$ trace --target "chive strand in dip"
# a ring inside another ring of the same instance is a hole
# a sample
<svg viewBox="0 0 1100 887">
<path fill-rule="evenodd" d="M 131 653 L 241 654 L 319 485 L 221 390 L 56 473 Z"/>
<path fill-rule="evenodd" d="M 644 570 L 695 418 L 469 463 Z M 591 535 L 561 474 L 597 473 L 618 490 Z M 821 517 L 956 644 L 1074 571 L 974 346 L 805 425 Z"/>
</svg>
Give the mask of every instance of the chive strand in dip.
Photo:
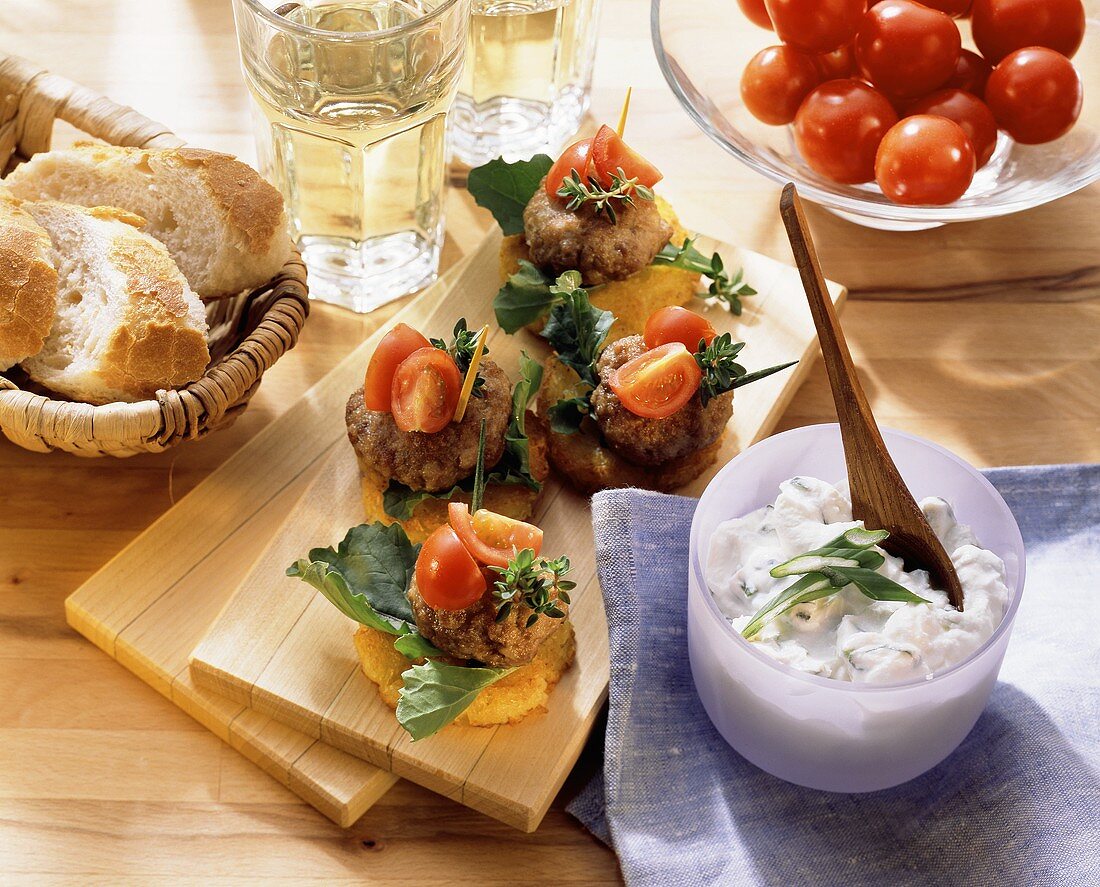
<svg viewBox="0 0 1100 887">
<path fill-rule="evenodd" d="M 964 590 L 964 612 L 953 609 L 943 591 L 932 588 L 925 570 L 906 572 L 900 558 L 890 556 L 877 546 L 886 535 L 867 532 L 852 516 L 850 500 L 836 487 L 814 478 L 796 477 L 781 484 L 777 501 L 748 515 L 720 523 L 710 541 L 705 577 L 712 596 L 733 627 L 761 650 L 786 665 L 816 675 L 852 682 L 889 683 L 930 677 L 968 657 L 991 636 L 1007 610 L 1009 596 L 1003 563 L 997 555 L 982 548 L 969 527 L 958 523 L 950 506 L 944 499 L 928 498 L 919 504 L 952 559 Z"/>
</svg>

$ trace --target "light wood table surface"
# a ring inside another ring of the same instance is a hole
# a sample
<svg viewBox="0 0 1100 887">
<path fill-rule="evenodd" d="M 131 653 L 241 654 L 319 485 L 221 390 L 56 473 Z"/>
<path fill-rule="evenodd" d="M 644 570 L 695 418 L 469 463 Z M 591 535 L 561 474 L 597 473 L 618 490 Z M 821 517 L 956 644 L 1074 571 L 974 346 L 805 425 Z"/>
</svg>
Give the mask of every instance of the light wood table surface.
<svg viewBox="0 0 1100 887">
<path fill-rule="evenodd" d="M 269 373 L 249 410 L 234 428 L 165 454 L 114 461 L 31 454 L 0 440 L 0 882 L 125 884 L 249 879 L 293 883 L 351 880 L 382 884 L 609 883 L 619 879 L 615 858 L 563 812 L 564 798 L 599 761 L 592 746 L 539 831 L 526 836 L 403 781 L 351 829 L 341 831 L 65 626 L 62 601 L 89 575 L 286 407 L 394 311 L 388 308 L 363 319 L 318 305 L 297 349 Z M 1095 186 L 1055 204 L 1003 219 L 905 235 L 870 231 L 810 210 L 826 274 L 849 285 L 852 296 L 843 319 L 880 422 L 933 438 L 980 466 L 1100 460 L 1100 188 Z M 18 53 L 158 119 L 194 144 L 254 156 L 228 0 L 4 0 L 0 5 L 0 51 Z M 593 107 L 598 118 L 613 119 L 627 85 L 634 85 L 631 140 L 669 176 L 662 188 L 689 226 L 790 262 L 777 210 L 778 188 L 731 159 L 695 129 L 664 85 L 649 45 L 648 6 L 639 0 L 605 0 Z M 451 264 L 475 246 L 490 220 L 457 191 L 451 195 L 445 263 Z M 819 364 L 784 416 L 781 429 L 834 419 L 824 373 Z M 746 25 L 744 38 L 765 45 L 766 35 Z"/>
</svg>

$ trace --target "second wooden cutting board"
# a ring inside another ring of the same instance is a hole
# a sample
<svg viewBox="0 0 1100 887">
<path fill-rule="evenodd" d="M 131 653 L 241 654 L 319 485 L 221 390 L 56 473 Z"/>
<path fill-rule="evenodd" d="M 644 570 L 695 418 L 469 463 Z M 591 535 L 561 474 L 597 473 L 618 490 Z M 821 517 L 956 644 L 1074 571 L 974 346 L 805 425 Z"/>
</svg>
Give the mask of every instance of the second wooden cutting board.
<svg viewBox="0 0 1100 887">
<path fill-rule="evenodd" d="M 588 502 L 556 479 L 548 483 L 535 519 L 545 531 L 544 551 L 569 554 L 578 586 L 571 615 L 577 634 L 577 661 L 553 693 L 547 714 L 531 716 L 519 725 L 491 728 L 449 727 L 439 734 L 413 744 L 360 670 L 351 637 L 355 625 L 310 588 L 283 575 L 287 565 L 314 547 L 337 544 L 349 527 L 362 522 L 358 470 L 350 446 L 339 444 L 191 657 L 193 680 L 305 733 L 521 829 L 534 830 L 575 762 L 606 692 L 608 673 L 606 622 L 597 580 Z M 746 300 L 745 314 L 739 319 L 717 308 L 707 312 L 713 326 L 747 342 L 743 362 L 751 369 L 798 358 L 800 366 L 737 391 L 734 412 L 716 465 L 682 492 L 697 495 L 714 471 L 735 453 L 768 434 L 807 371 L 817 342 L 796 271 L 770 259 L 703 239 L 702 249 L 719 249 L 730 266 L 744 265 L 746 278 L 760 293 Z M 472 328 L 492 320 L 492 300 L 499 285 L 496 249 L 487 244 L 437 303 L 426 308 L 418 326 L 427 335 L 444 336 L 462 315 Z M 488 342 L 492 356 L 514 379 L 520 349 L 541 357 L 548 353 L 544 342 L 526 332 L 509 337 L 494 326 Z M 845 290 L 832 284 L 830 294 L 839 305 Z"/>
</svg>

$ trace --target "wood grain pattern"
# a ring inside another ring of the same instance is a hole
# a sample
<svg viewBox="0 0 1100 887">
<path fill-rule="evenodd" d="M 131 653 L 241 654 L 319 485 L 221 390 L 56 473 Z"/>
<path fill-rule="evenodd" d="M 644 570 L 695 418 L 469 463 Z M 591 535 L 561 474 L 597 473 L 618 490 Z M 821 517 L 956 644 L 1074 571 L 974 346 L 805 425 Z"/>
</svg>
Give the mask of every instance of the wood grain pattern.
<svg viewBox="0 0 1100 887">
<path fill-rule="evenodd" d="M 887 530 L 891 535 L 883 546 L 890 552 L 905 559 L 909 569 L 923 568 L 929 571 L 934 586 L 944 589 L 951 604 L 960 611 L 963 607 L 963 590 L 953 563 L 903 479 L 886 447 L 861 383 L 836 312 L 831 304 L 815 247 L 795 184 L 784 185 L 780 203 L 780 209 L 816 328 L 826 371 L 829 379 L 842 436 L 854 517 L 869 528 Z"/>
<path fill-rule="evenodd" d="M 606 884 L 619 881 L 615 858 L 563 812 L 568 785 L 536 833 L 525 835 L 402 780 L 351 829 L 337 828 L 226 745 L 218 757 L 207 753 L 212 735 L 65 625 L 62 600 L 107 560 L 278 416 L 370 333 L 390 320 L 400 303 L 362 318 L 316 304 L 297 348 L 267 374 L 248 411 L 234 427 L 166 455 L 93 466 L 69 456 L 39 457 L 0 441 L 0 664 L 0 729 L 10 730 L 0 762 L 0 783 L 47 750 L 70 748 L 69 729 L 102 732 L 98 755 L 69 757 L 68 796 L 35 798 L 37 781 L 55 782 L 47 770 L 35 771 L 0 800 L 0 872 L 12 883 L 132 885 L 247 882 L 400 885 Z M 1011 217 L 914 233 L 869 231 L 808 207 L 825 272 L 850 287 L 844 328 L 874 411 L 882 424 L 930 437 L 979 466 L 1100 460 L 1100 323 L 1100 186 Z M 254 158 L 247 94 L 241 80 L 230 4 L 222 0 L 159 0 L 154 7 L 145 0 L 4 0 L 0 5 L 0 50 L 21 54 L 169 125 L 191 143 Z M 630 140 L 666 174 L 660 190 L 700 229 L 783 261 L 791 260 L 772 183 L 735 161 L 695 128 L 670 95 L 652 55 L 646 6 L 634 0 L 604 0 L 592 106 L 595 119 L 615 120 L 627 85 L 634 86 Z M 475 248 L 489 224 L 488 215 L 454 191 L 448 202 L 445 268 Z M 779 419 L 778 430 L 836 419 L 826 378 L 819 362 Z M 151 762 L 112 753 L 130 731 L 152 726 L 173 742 L 178 757 Z M 215 801 L 185 801 L 174 789 L 178 771 L 221 784 Z M 106 774 L 149 783 L 153 801 L 111 799 Z M 747 22 L 728 39 L 751 53 L 774 39 Z M 579 786 L 600 760 L 594 736 L 570 784 Z"/>
<path fill-rule="evenodd" d="M 324 600 L 283 575 L 287 565 L 313 547 L 336 543 L 348 528 L 362 521 L 358 471 L 352 450 L 345 442 L 342 406 L 379 339 L 380 330 L 310 392 L 305 410 L 292 409 L 136 542 L 133 549 L 149 546 L 148 558 L 208 507 L 239 509 L 244 501 L 279 518 L 279 531 L 237 535 L 232 552 L 255 565 L 192 657 L 192 677 L 211 691 L 244 704 L 309 737 L 323 741 L 524 830 L 536 828 L 578 756 L 606 690 L 608 637 L 597 585 L 587 500 L 554 481 L 548 485 L 535 518 L 545 532 L 547 550 L 568 552 L 575 567 L 574 621 L 579 659 L 556 690 L 550 712 L 511 729 L 454 728 L 426 742 L 412 743 L 367 681 L 359 675 L 347 619 Z M 809 355 L 815 338 L 793 268 L 701 237 L 701 250 L 719 249 L 731 264 L 744 264 L 747 280 L 758 290 L 739 319 L 718 308 L 708 312 L 715 327 L 747 339 L 753 366 Z M 492 319 L 492 299 L 498 287 L 499 234 L 492 234 L 447 288 L 419 298 L 399 317 L 431 335 L 450 329 L 458 316 L 466 316 L 472 327 Z M 740 449 L 767 434 L 806 370 L 802 367 L 740 390 L 718 466 Z M 90 608 L 102 608 L 119 575 L 114 564 L 71 599 L 77 627 L 94 638 L 109 634 L 118 617 L 110 612 L 108 625 L 99 625 Z M 548 354 L 545 343 L 527 333 L 510 337 L 494 326 L 488 342 L 493 359 L 514 376 L 520 350 Z M 294 508 L 265 504 L 262 498 L 308 461 L 317 474 Z M 150 616 L 128 635 L 170 635 L 164 615 L 137 593 L 129 604 L 111 597 L 113 609 L 149 608 Z M 204 544 L 191 557 L 181 551 L 173 572 L 211 572 Z M 533 747 L 556 749 L 537 770 L 521 765 Z M 833 283 L 829 293 L 839 304 L 845 291 Z M 702 476 L 689 489 L 700 490 L 708 477 Z"/>
</svg>

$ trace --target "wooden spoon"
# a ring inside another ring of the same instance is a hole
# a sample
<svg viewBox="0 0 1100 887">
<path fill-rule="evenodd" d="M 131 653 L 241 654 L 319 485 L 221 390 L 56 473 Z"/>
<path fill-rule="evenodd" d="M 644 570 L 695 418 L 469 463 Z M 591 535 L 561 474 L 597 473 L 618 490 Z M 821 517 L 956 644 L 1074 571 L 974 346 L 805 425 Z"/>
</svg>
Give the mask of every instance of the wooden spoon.
<svg viewBox="0 0 1100 887">
<path fill-rule="evenodd" d="M 817 330 L 839 421 L 847 466 L 854 517 L 870 529 L 886 529 L 891 535 L 884 545 L 891 553 L 903 557 L 908 567 L 926 569 L 934 586 L 944 589 L 952 605 L 961 611 L 963 607 L 963 591 L 953 564 L 903 480 L 884 443 L 861 385 L 822 274 L 817 255 L 795 186 L 789 182 L 783 189 L 780 210 Z"/>
</svg>

